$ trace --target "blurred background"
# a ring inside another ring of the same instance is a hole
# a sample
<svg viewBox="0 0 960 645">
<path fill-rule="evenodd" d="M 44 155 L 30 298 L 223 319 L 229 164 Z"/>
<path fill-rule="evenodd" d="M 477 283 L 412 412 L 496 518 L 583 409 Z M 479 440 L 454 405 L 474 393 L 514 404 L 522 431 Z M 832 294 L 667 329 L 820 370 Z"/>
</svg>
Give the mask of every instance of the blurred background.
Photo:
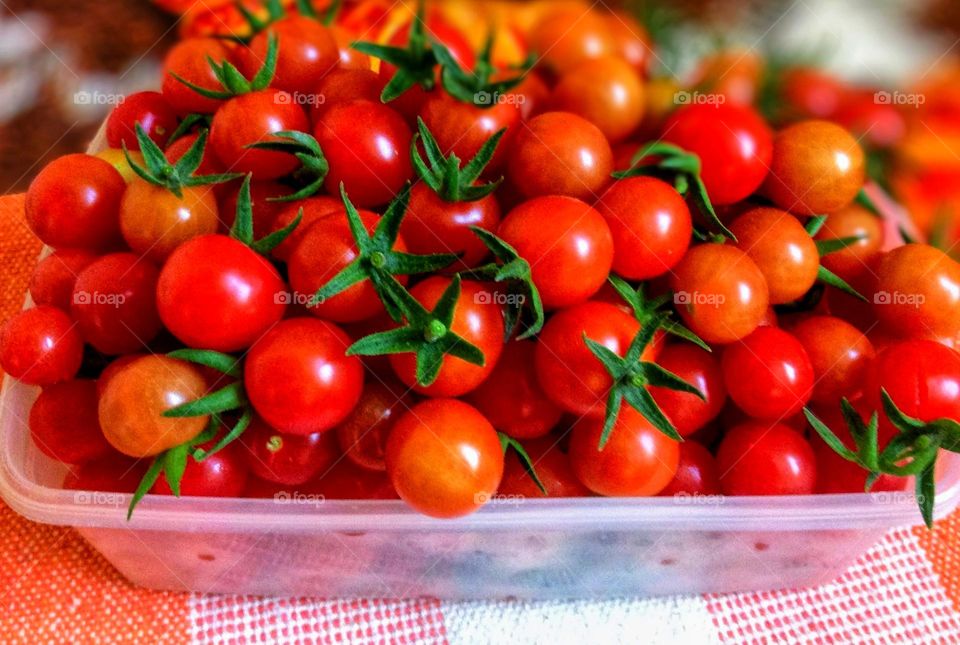
<svg viewBox="0 0 960 645">
<path fill-rule="evenodd" d="M 233 29 L 237 18 L 232 0 L 86 0 L 0 0 L 0 192 L 23 191 L 37 170 L 53 157 L 83 149 L 111 107 L 110 97 L 156 86 L 164 53 L 178 37 Z M 689 85 L 711 76 L 694 62 L 713 52 L 716 63 L 725 69 L 719 80 L 728 85 L 757 72 L 756 66 L 811 65 L 845 80 L 875 88 L 905 88 L 940 78 L 952 65 L 960 29 L 960 3 L 953 0 L 676 0 L 666 1 L 635 0 L 605 4 L 634 15 L 649 33 L 652 49 L 651 74 Z M 371 15 L 390 10 L 400 4 L 385 0 L 359 0 L 346 5 L 358 5 Z M 250 7 L 258 2 L 242 0 Z"/>
</svg>

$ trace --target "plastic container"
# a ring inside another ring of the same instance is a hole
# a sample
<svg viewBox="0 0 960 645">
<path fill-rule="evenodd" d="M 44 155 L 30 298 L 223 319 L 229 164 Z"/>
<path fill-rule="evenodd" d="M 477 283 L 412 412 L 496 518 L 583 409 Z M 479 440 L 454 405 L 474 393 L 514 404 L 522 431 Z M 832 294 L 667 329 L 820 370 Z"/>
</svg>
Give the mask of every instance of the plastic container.
<svg viewBox="0 0 960 645">
<path fill-rule="evenodd" d="M 408 597 L 431 596 L 447 599 L 590 597 L 740 591 L 802 586 L 830 581 L 893 526 L 919 522 L 919 514 L 910 492 L 755 498 L 536 499 L 495 499 L 473 516 L 451 521 L 434 520 L 407 509 L 401 501 L 372 502 L 327 501 L 295 493 L 277 500 L 145 497 L 129 523 L 125 518 L 129 495 L 84 493 L 59 489 L 65 468 L 41 454 L 30 438 L 26 420 L 37 389 L 5 379 L 0 420 L 0 494 L 15 511 L 37 522 L 73 526 L 132 583 L 157 589 L 273 595 Z M 960 500 L 960 462 L 951 454 L 944 454 L 935 514 L 942 517 Z"/>
</svg>

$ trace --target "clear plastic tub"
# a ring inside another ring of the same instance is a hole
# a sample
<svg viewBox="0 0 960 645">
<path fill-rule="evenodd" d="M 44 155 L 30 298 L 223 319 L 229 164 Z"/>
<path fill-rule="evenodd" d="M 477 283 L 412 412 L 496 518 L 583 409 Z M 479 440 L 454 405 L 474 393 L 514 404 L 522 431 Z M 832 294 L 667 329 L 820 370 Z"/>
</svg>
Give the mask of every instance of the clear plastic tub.
<svg viewBox="0 0 960 645">
<path fill-rule="evenodd" d="M 156 589 L 274 595 L 409 597 L 424 596 L 455 599 L 591 597 L 739 591 L 801 586 L 829 581 L 892 527 L 919 522 L 919 514 L 910 492 L 757 498 L 539 499 L 494 499 L 476 514 L 454 521 L 435 520 L 415 513 L 398 501 L 370 502 L 327 501 L 299 494 L 276 500 L 145 497 L 129 523 L 125 518 L 129 495 L 84 493 L 59 489 L 65 468 L 45 457 L 32 443 L 26 421 L 37 390 L 6 378 L 2 394 L 0 461 L 0 494 L 15 511 L 37 522 L 73 526 L 132 583 Z M 956 506 L 960 497 L 960 459 L 945 453 L 938 488 L 936 514 L 941 517 Z"/>
</svg>

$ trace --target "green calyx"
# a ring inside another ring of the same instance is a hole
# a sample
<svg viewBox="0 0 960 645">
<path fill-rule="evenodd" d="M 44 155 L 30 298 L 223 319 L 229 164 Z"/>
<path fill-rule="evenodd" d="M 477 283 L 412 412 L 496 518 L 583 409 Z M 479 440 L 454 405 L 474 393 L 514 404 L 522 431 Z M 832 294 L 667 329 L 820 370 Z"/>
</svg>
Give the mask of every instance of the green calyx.
<svg viewBox="0 0 960 645">
<path fill-rule="evenodd" d="M 451 330 L 457 303 L 461 293 L 461 277 L 455 276 L 438 301 L 432 311 L 428 311 L 391 275 L 387 275 L 383 283 L 385 295 L 401 313 L 407 324 L 399 328 L 370 335 L 355 342 L 347 351 L 347 355 L 378 356 L 402 353 L 414 353 L 416 357 L 416 379 L 418 384 L 425 387 L 431 385 L 437 378 L 445 356 L 454 356 L 473 364 L 481 366 L 485 365 L 485 356 L 481 350 Z"/>
<path fill-rule="evenodd" d="M 661 327 L 664 332 L 692 343 L 707 351 L 712 353 L 712 348 L 691 330 L 670 318 L 670 312 L 663 309 L 673 300 L 671 293 L 666 294 L 654 299 L 648 299 L 645 294 L 645 290 L 642 284 L 635 289 L 627 282 L 615 274 L 611 274 L 607 279 L 617 293 L 632 309 L 636 320 L 644 326 L 651 324 L 657 317 L 661 316 Z"/>
<path fill-rule="evenodd" d="M 464 70 L 445 45 L 433 39 L 432 46 L 435 56 L 441 67 L 441 82 L 448 94 L 461 101 L 485 108 L 489 108 L 497 104 L 503 96 L 522 82 L 536 60 L 532 55 L 519 69 L 516 75 L 506 79 L 494 81 L 500 71 L 492 63 L 492 52 L 495 32 L 491 31 L 478 57 L 473 70 Z"/>
<path fill-rule="evenodd" d="M 867 298 L 861 294 L 844 280 L 821 265 L 818 269 L 817 281 L 833 287 L 864 302 L 868 302 Z M 861 241 L 863 236 L 852 236 L 842 238 L 816 241 L 815 244 L 821 258 L 825 256 L 845 249 Z M 813 216 L 808 222 L 805 227 L 808 234 L 812 237 L 818 234 L 826 222 L 827 215 Z"/>
<path fill-rule="evenodd" d="M 517 338 L 522 340 L 536 335 L 543 328 L 545 317 L 542 302 L 539 292 L 532 279 L 532 270 L 529 263 L 510 245 L 490 231 L 477 227 L 470 227 L 495 257 L 496 261 L 471 270 L 467 274 L 482 280 L 508 284 L 509 305 L 505 313 L 505 340 L 509 340 L 520 321 L 524 311 L 529 310 L 532 314 L 532 319 L 528 322 L 526 330 Z"/>
<path fill-rule="evenodd" d="M 493 193 L 502 182 L 502 178 L 494 182 L 480 185 L 475 185 L 492 158 L 500 141 L 507 129 L 500 130 L 487 140 L 472 159 L 461 170 L 461 160 L 454 154 L 445 157 L 436 140 L 422 119 L 418 117 L 418 133 L 411 145 L 411 159 L 418 175 L 435 193 L 447 202 L 465 202 L 476 201 Z M 426 161 L 421 157 L 417 142 L 422 141 L 426 156 Z"/>
<path fill-rule="evenodd" d="M 250 186 L 252 174 L 247 174 L 238 194 L 235 219 L 229 235 L 246 245 L 261 255 L 266 256 L 291 235 L 301 222 L 303 217 L 302 207 L 293 221 L 282 229 L 273 232 L 259 240 L 254 240 L 252 204 Z"/>
<path fill-rule="evenodd" d="M 150 138 L 139 123 L 136 126 L 137 138 L 144 161 L 144 167 L 137 163 L 131 156 L 124 143 L 122 148 L 127 161 L 132 170 L 142 179 L 152 184 L 165 188 L 182 199 L 183 188 L 221 183 L 235 179 L 242 175 L 234 173 L 194 176 L 202 161 L 208 136 L 206 129 L 201 131 L 196 141 L 175 164 L 170 163 L 162 150 Z"/>
<path fill-rule="evenodd" d="M 648 390 L 649 386 L 661 387 L 692 394 L 705 401 L 705 396 L 700 390 L 673 373 L 652 362 L 640 360 L 642 356 L 665 320 L 665 314 L 658 314 L 642 327 L 630 345 L 624 357 L 618 355 L 607 347 L 589 338 L 584 333 L 584 342 L 597 359 L 603 364 L 613 380 L 606 404 L 603 428 L 598 448 L 602 451 L 614 428 L 617 417 L 624 401 L 636 410 L 658 430 L 676 441 L 684 441 L 673 424 L 664 414 Z"/>
<path fill-rule="evenodd" d="M 263 90 L 269 87 L 275 75 L 278 52 L 278 41 L 276 35 L 271 32 L 268 36 L 268 43 L 265 60 L 253 78 L 247 79 L 229 60 L 218 63 L 208 56 L 207 60 L 223 90 L 211 90 L 192 83 L 170 71 L 174 78 L 201 96 L 216 100 L 226 100 L 240 95 Z"/>
<path fill-rule="evenodd" d="M 329 165 L 317 140 L 312 136 L 306 133 L 297 131 L 279 131 L 272 135 L 277 140 L 248 144 L 248 148 L 268 150 L 292 154 L 301 162 L 301 168 L 294 173 L 294 180 L 303 184 L 301 188 L 292 194 L 269 199 L 268 201 L 285 202 L 296 201 L 307 198 L 315 194 L 323 187 L 324 181 L 329 171 Z"/>
<path fill-rule="evenodd" d="M 711 228 L 711 233 L 718 234 L 736 243 L 736 237 L 719 218 L 710 200 L 701 176 L 701 162 L 698 156 L 672 144 L 661 142 L 653 142 L 641 148 L 632 158 L 630 168 L 612 173 L 614 178 L 620 179 L 638 176 L 660 176 L 667 179 L 672 178 L 674 186 L 681 195 L 688 196 L 693 200 Z M 659 157 L 659 161 L 650 161 L 648 157 Z"/>
<path fill-rule="evenodd" d="M 371 236 L 341 183 L 341 192 L 349 227 L 358 251 L 356 259 L 334 276 L 318 290 L 312 299 L 314 303 L 322 302 L 365 280 L 370 280 L 392 318 L 399 323 L 405 313 L 398 307 L 390 289 L 395 275 L 408 275 L 433 272 L 447 267 L 458 258 L 453 254 L 416 255 L 393 250 L 399 234 L 399 228 L 408 206 L 410 194 L 409 183 L 388 207 Z"/>
<path fill-rule="evenodd" d="M 265 0 L 264 4 L 265 16 L 261 17 L 253 13 L 240 2 L 235 5 L 238 11 L 243 17 L 249 27 L 250 35 L 245 38 L 233 38 L 240 42 L 247 42 L 255 35 L 265 30 L 272 24 L 288 15 L 286 9 L 280 0 Z M 309 0 L 296 0 L 295 7 L 299 15 L 316 20 L 326 26 L 332 25 L 342 6 L 342 0 L 334 0 L 322 14 L 318 13 Z"/>
<path fill-rule="evenodd" d="M 534 462 L 520 442 L 506 434 L 498 431 L 497 433 L 500 441 L 501 447 L 505 455 L 511 447 L 517 454 L 524 469 L 527 474 L 534 482 L 543 495 L 547 496 L 548 492 L 542 481 L 536 471 Z"/>
<path fill-rule="evenodd" d="M 868 472 L 864 491 L 869 491 L 877 479 L 884 474 L 900 477 L 915 476 L 915 495 L 924 521 L 928 528 L 932 526 L 935 501 L 935 463 L 940 448 L 960 454 L 960 424 L 948 417 L 927 422 L 905 415 L 885 390 L 881 390 L 883 412 L 898 432 L 882 451 L 878 447 L 879 414 L 875 411 L 866 423 L 846 398 L 841 401 L 841 410 L 854 442 L 854 450 L 850 448 L 808 408 L 803 411 L 809 423 L 828 446 L 843 458 L 858 465 Z"/>
</svg>

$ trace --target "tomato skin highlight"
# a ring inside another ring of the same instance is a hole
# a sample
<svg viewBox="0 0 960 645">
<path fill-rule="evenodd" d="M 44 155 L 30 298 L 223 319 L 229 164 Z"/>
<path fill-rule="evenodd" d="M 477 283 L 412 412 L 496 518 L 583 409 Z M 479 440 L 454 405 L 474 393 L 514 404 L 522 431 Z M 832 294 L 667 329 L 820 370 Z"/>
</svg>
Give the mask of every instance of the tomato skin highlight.
<svg viewBox="0 0 960 645">
<path fill-rule="evenodd" d="M 614 247 L 610 229 L 602 215 L 582 201 L 565 196 L 548 196 L 529 200 L 513 209 L 500 224 L 497 234 L 517 251 L 531 266 L 533 282 L 538 288 L 545 309 L 557 309 L 581 303 L 597 292 L 605 282 L 613 262 Z"/>
<path fill-rule="evenodd" d="M 160 317 L 170 331 L 188 346 L 225 352 L 239 351 L 250 346 L 282 318 L 285 310 L 285 285 L 274 267 L 250 248 L 235 239 L 220 235 L 208 235 L 192 239 L 175 250 L 161 271 L 157 287 L 157 304 Z M 216 271 L 209 268 L 209 258 L 218 258 Z"/>
<path fill-rule="evenodd" d="M 725 495 L 804 495 L 813 493 L 816 481 L 816 460 L 811 446 L 801 434 L 786 425 L 745 422 L 729 430 L 720 445 L 717 454 L 717 466 L 720 476 L 721 489 Z"/>
<path fill-rule="evenodd" d="M 256 412 L 271 426 L 282 432 L 299 435 L 306 435 L 331 429 L 347 417 L 359 399 L 363 388 L 364 373 L 362 364 L 357 357 L 344 355 L 352 340 L 336 325 L 312 318 L 299 317 L 282 320 L 255 342 L 246 356 L 244 380 L 248 396 Z M 277 374 L 284 374 L 283 381 L 278 380 Z"/>
<path fill-rule="evenodd" d="M 417 511 L 433 517 L 452 518 L 472 513 L 489 500 L 499 486 L 504 470 L 503 453 L 496 432 L 483 415 L 471 406 L 454 399 L 433 399 L 417 405 L 398 420 L 388 440 L 386 455 L 387 472 L 399 496 Z"/>
</svg>

